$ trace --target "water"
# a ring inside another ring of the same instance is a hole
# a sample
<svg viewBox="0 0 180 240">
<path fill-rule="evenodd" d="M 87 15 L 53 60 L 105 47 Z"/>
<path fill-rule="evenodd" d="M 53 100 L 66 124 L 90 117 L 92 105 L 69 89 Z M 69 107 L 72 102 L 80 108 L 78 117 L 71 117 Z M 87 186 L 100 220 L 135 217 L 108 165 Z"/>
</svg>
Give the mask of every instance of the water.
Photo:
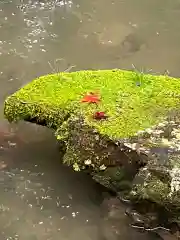
<svg viewBox="0 0 180 240">
<path fill-rule="evenodd" d="M 168 72 L 174 76 L 180 76 L 179 68 L 180 52 L 179 44 L 180 40 L 179 22 L 180 6 L 180 0 L 158 0 L 123 0 L 93 0 L 89 1 L 77 0 L 54 0 L 45 1 L 5 0 L 0 2 L 0 105 L 1 109 L 0 134 L 0 239 L 16 239 L 31 240 L 40 239 L 44 240 L 57 239 L 69 240 L 74 239 L 97 240 L 106 239 L 110 240 L 119 239 L 158 239 L 153 236 L 137 232 L 129 228 L 123 206 L 119 219 L 115 221 L 110 217 L 104 222 L 108 213 L 106 206 L 102 211 L 101 204 L 102 198 L 101 194 L 103 190 L 88 177 L 82 173 L 76 173 L 61 164 L 61 158 L 52 132 L 45 128 L 30 124 L 21 123 L 17 125 L 10 125 L 3 118 L 3 102 L 6 96 L 38 76 L 52 72 L 70 70 L 120 68 L 131 69 L 135 67 L 139 70 L 150 71 L 158 74 Z M 120 234 L 115 232 L 120 230 Z"/>
</svg>

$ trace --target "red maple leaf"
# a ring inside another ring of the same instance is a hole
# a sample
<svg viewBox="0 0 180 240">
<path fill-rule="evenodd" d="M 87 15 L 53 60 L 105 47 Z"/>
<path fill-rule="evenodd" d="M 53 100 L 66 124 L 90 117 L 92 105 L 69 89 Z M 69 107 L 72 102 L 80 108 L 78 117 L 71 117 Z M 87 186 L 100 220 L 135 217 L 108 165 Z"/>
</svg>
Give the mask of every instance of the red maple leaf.
<svg viewBox="0 0 180 240">
<path fill-rule="evenodd" d="M 98 103 L 100 100 L 100 96 L 97 94 L 91 92 L 91 93 L 86 94 L 81 100 L 81 102 L 96 103 Z"/>
<path fill-rule="evenodd" d="M 98 120 L 107 119 L 107 114 L 106 116 L 105 112 L 95 112 L 94 117 L 93 115 L 94 119 Z"/>
</svg>

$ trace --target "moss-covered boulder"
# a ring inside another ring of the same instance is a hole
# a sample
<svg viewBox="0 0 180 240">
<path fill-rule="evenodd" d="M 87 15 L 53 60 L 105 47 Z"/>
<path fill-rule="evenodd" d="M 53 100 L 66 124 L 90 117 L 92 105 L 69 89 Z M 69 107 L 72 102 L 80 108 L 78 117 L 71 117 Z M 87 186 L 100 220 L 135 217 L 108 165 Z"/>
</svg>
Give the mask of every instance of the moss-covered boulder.
<svg viewBox="0 0 180 240">
<path fill-rule="evenodd" d="M 103 70 L 101 71 L 83 71 L 68 73 L 62 73 L 44 76 L 33 81 L 6 99 L 4 112 L 7 119 L 11 121 L 22 119 L 27 120 L 35 120 L 36 122 L 43 123 L 50 127 L 58 128 L 65 119 L 72 113 L 81 113 L 88 125 L 94 128 L 101 134 L 106 135 L 113 140 L 122 138 L 126 138 L 135 135 L 137 131 L 146 129 L 155 124 L 159 123 L 170 110 L 179 107 L 180 99 L 180 89 L 179 80 L 165 76 L 159 76 L 145 75 L 138 73 L 128 71 L 114 70 Z M 83 104 L 79 102 L 87 92 L 99 92 L 101 99 L 100 104 Z M 96 111 L 104 111 L 108 117 L 108 121 L 97 121 L 92 118 L 92 114 Z"/>
<path fill-rule="evenodd" d="M 5 117 L 10 121 L 24 120 L 47 126 L 55 130 L 55 134 L 58 140 L 65 145 L 64 163 L 73 166 L 75 170 L 84 170 L 89 172 L 95 180 L 117 192 L 131 188 L 133 179 L 141 179 L 141 184 L 138 182 L 133 182 L 133 188 L 130 194 L 131 200 L 135 201 L 148 200 L 165 206 L 170 206 L 171 210 L 180 208 L 179 191 L 178 185 L 172 185 L 176 180 L 173 176 L 179 171 L 179 166 L 174 165 L 176 161 L 175 162 L 169 161 L 169 152 L 179 151 L 178 142 L 179 135 L 180 85 L 180 80 L 166 76 L 158 76 L 146 75 L 136 72 L 117 70 L 101 70 L 97 71 L 83 71 L 68 73 L 60 73 L 41 77 L 33 81 L 7 98 L 5 102 L 4 111 Z M 161 158 L 156 157 L 156 150 L 161 150 Z M 167 148 L 166 145 L 169 140 L 171 134 L 171 139 L 172 145 Z M 175 186 L 176 191 L 171 194 L 173 186 Z"/>
</svg>

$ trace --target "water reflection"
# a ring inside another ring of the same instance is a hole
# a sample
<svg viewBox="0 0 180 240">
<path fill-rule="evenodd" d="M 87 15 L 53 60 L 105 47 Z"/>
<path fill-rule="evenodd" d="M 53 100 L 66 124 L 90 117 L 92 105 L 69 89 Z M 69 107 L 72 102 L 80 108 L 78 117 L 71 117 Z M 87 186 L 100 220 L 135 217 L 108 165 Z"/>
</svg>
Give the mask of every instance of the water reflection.
<svg viewBox="0 0 180 240">
<path fill-rule="evenodd" d="M 155 72 L 162 73 L 167 70 L 173 75 L 179 75 L 179 62 L 180 56 L 179 43 L 180 39 L 179 28 L 179 14 L 180 8 L 179 1 L 150 0 L 128 0 L 124 1 L 114 0 L 94 0 L 90 1 L 76 0 L 41 0 L 37 1 L 31 0 L 5 0 L 0 2 L 0 79 L 1 83 L 0 94 L 0 106 L 2 110 L 5 97 L 37 76 L 51 72 L 82 69 L 112 68 L 116 67 L 131 69 L 132 65 L 141 69 L 151 69 Z M 119 207 L 121 219 L 115 219 L 107 217 L 109 213 L 106 208 L 105 212 L 99 206 L 102 199 L 100 193 L 102 189 L 83 174 L 77 174 L 60 164 L 60 157 L 53 134 L 47 129 L 28 124 L 9 125 L 3 118 L 3 111 L 1 111 L 0 134 L 0 193 L 1 197 L 0 208 L 0 239 L 54 239 L 91 239 L 95 240 L 108 239 L 157 239 L 153 236 L 141 234 L 131 231 L 124 215 L 124 206 Z M 118 229 L 123 229 L 120 233 L 113 232 L 111 227 L 117 224 Z"/>
</svg>

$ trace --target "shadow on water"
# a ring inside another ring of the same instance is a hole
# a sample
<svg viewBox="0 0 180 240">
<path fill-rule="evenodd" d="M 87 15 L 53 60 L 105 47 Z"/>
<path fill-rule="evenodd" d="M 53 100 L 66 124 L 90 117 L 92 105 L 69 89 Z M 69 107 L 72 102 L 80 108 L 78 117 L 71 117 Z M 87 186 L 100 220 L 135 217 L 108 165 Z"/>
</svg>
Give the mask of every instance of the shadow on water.
<svg viewBox="0 0 180 240">
<path fill-rule="evenodd" d="M 29 0 L 5 0 L 0 2 L 0 80 L 1 84 L 0 93 L 0 107 L 3 108 L 3 102 L 6 96 L 36 77 L 53 71 L 63 71 L 75 66 L 73 70 L 86 69 L 112 68 L 116 67 L 130 69 L 133 64 L 138 67 L 151 69 L 155 72 L 163 72 L 168 69 L 174 75 L 179 75 L 179 61 L 180 57 L 179 44 L 180 38 L 178 26 L 180 6 L 178 0 L 172 1 L 138 0 L 135 5 L 134 0 L 121 1 L 97 0 L 90 1 L 74 0 L 47 0 L 41 1 Z M 11 125 L 3 120 L 3 112 L 1 110 L 0 134 L 0 239 L 34 240 L 38 239 L 47 240 L 53 239 L 72 240 L 80 239 L 103 240 L 133 240 L 138 239 L 147 240 L 160 238 L 154 235 L 137 231 L 129 227 L 128 219 L 125 214 L 125 206 L 111 198 L 103 198 L 105 189 L 93 182 L 90 177 L 82 173 L 76 173 L 61 164 L 61 159 L 53 133 L 45 128 L 30 124 L 21 123 L 17 125 Z"/>
</svg>

